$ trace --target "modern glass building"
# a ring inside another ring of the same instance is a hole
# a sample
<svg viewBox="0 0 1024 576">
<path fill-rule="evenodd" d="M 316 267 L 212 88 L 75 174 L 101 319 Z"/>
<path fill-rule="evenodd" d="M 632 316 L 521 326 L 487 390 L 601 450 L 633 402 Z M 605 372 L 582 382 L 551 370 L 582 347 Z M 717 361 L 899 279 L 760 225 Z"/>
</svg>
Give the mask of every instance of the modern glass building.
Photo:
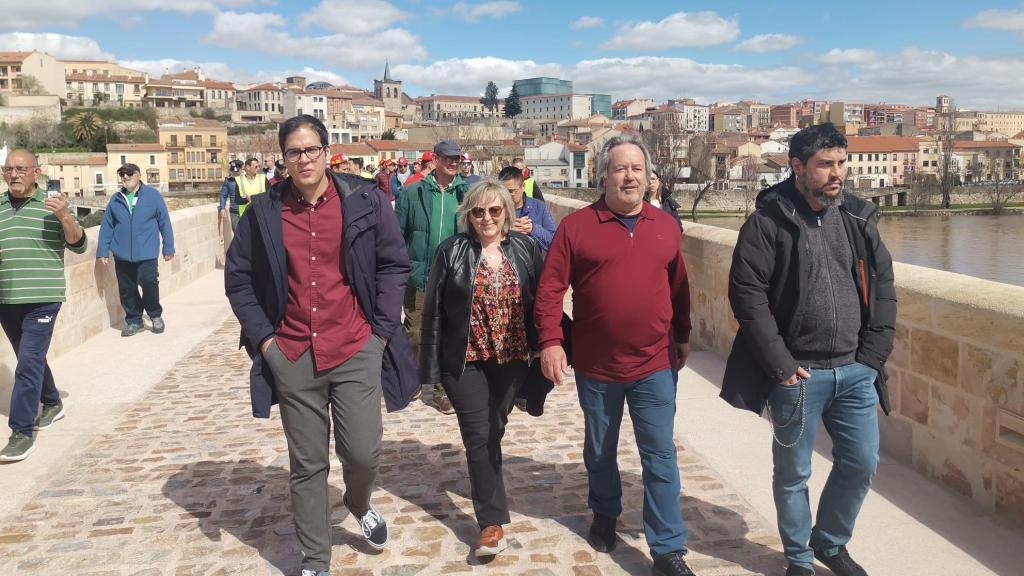
<svg viewBox="0 0 1024 576">
<path fill-rule="evenodd" d="M 591 114 L 594 115 L 600 114 L 610 119 L 612 118 L 611 105 L 612 102 L 611 95 L 603 94 L 590 94 L 591 100 Z"/>
<path fill-rule="evenodd" d="M 540 95 L 567 94 L 573 93 L 573 82 L 570 80 L 565 80 L 547 77 L 540 77 L 536 78 L 524 79 L 514 81 L 514 85 L 520 97 Z"/>
</svg>

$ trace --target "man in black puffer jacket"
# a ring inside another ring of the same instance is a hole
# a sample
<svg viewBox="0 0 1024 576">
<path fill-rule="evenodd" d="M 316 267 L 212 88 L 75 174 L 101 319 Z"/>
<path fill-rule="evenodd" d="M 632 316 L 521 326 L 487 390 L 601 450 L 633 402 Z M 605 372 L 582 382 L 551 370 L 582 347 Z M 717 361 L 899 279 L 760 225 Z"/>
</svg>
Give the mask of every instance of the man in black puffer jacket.
<svg viewBox="0 0 1024 576">
<path fill-rule="evenodd" d="M 847 139 L 829 123 L 804 129 L 792 138 L 789 155 L 793 176 L 758 195 L 756 211 L 740 229 L 730 274 L 729 297 L 739 328 L 726 368 L 721 396 L 733 406 L 761 413 L 766 405 L 773 428 L 774 494 L 780 531 L 789 568 L 786 576 L 812 576 L 815 556 L 838 576 L 861 576 L 866 574 L 845 549 L 877 465 L 879 442 L 877 405 L 890 412 L 885 363 L 892 349 L 897 314 L 892 261 L 876 230 L 877 207 L 841 191 L 846 174 Z M 818 506 L 816 525 L 812 528 L 807 486 L 819 417 L 833 440 L 834 465 Z"/>
</svg>

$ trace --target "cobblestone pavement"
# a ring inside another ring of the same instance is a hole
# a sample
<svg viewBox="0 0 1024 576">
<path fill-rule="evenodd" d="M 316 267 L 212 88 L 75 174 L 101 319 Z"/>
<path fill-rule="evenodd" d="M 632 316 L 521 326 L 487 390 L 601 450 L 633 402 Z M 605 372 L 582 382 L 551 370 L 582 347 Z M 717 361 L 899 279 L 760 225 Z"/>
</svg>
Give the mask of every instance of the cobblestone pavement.
<svg viewBox="0 0 1024 576">
<path fill-rule="evenodd" d="M 0 522 L 0 574 L 136 575 L 296 574 L 299 555 L 288 507 L 286 446 L 278 418 L 256 421 L 249 414 L 246 355 L 235 349 L 238 326 L 232 319 L 214 332 L 115 424 L 112 432 L 99 435 L 50 479 L 23 509 Z M 511 548 L 484 567 L 470 553 L 476 534 L 463 452 L 454 416 L 444 416 L 419 401 L 404 411 L 385 415 L 385 436 L 379 488 L 373 503 L 390 522 L 393 541 L 382 553 L 369 548 L 341 505 L 342 485 L 336 461 L 331 476 L 335 538 L 332 574 L 397 576 L 465 573 L 590 576 L 651 573 L 640 521 L 642 496 L 640 466 L 627 413 L 620 446 L 625 511 L 619 523 L 622 542 L 612 555 L 594 553 L 583 538 L 591 517 L 586 505 L 587 485 L 581 450 L 583 426 L 572 385 L 553 391 L 541 419 L 513 412 L 503 448 L 513 524 L 507 527 Z M 690 564 L 700 575 L 781 574 L 783 562 L 774 530 L 702 459 L 679 442 L 683 489 L 680 501 L 690 528 Z"/>
</svg>

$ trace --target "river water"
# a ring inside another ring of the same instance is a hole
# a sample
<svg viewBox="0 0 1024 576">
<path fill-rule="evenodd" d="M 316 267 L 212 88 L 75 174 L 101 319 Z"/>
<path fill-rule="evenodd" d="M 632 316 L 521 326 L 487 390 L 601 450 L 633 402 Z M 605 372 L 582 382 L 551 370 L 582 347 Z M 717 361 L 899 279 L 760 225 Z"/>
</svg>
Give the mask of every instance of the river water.
<svg viewBox="0 0 1024 576">
<path fill-rule="evenodd" d="M 1024 215 L 982 216 L 949 214 L 917 216 L 882 216 L 879 227 L 882 238 L 896 261 L 954 272 L 1003 283 L 1024 286 Z M 699 223 L 738 230 L 744 221 L 741 217 L 715 218 L 700 218 Z"/>
</svg>

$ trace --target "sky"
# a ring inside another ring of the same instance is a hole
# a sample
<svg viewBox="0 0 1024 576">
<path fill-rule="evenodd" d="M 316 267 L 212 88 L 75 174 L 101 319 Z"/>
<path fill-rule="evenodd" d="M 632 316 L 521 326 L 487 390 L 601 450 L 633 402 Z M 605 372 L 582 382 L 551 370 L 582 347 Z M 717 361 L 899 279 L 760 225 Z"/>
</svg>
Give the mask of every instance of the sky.
<svg viewBox="0 0 1024 576">
<path fill-rule="evenodd" d="M 315 0 L 306 2 L 281 0 L 0 0 L 0 50 L 41 50 L 63 59 L 111 59 L 155 75 L 200 66 L 209 78 L 244 83 L 279 81 L 289 74 L 372 89 L 374 79 L 382 76 L 385 59 L 390 61 L 392 75 L 412 97 L 433 94 L 479 95 L 492 80 L 505 96 L 515 79 L 546 75 L 573 80 L 578 93 L 611 93 L 613 100 L 648 97 L 658 100 L 691 97 L 703 103 L 748 99 L 777 104 L 804 98 L 933 105 L 938 94 L 949 94 L 960 108 L 983 110 L 1024 110 L 1024 0 L 970 3 L 941 0 L 825 2 L 804 0 L 746 2 L 509 0 Z"/>
</svg>

